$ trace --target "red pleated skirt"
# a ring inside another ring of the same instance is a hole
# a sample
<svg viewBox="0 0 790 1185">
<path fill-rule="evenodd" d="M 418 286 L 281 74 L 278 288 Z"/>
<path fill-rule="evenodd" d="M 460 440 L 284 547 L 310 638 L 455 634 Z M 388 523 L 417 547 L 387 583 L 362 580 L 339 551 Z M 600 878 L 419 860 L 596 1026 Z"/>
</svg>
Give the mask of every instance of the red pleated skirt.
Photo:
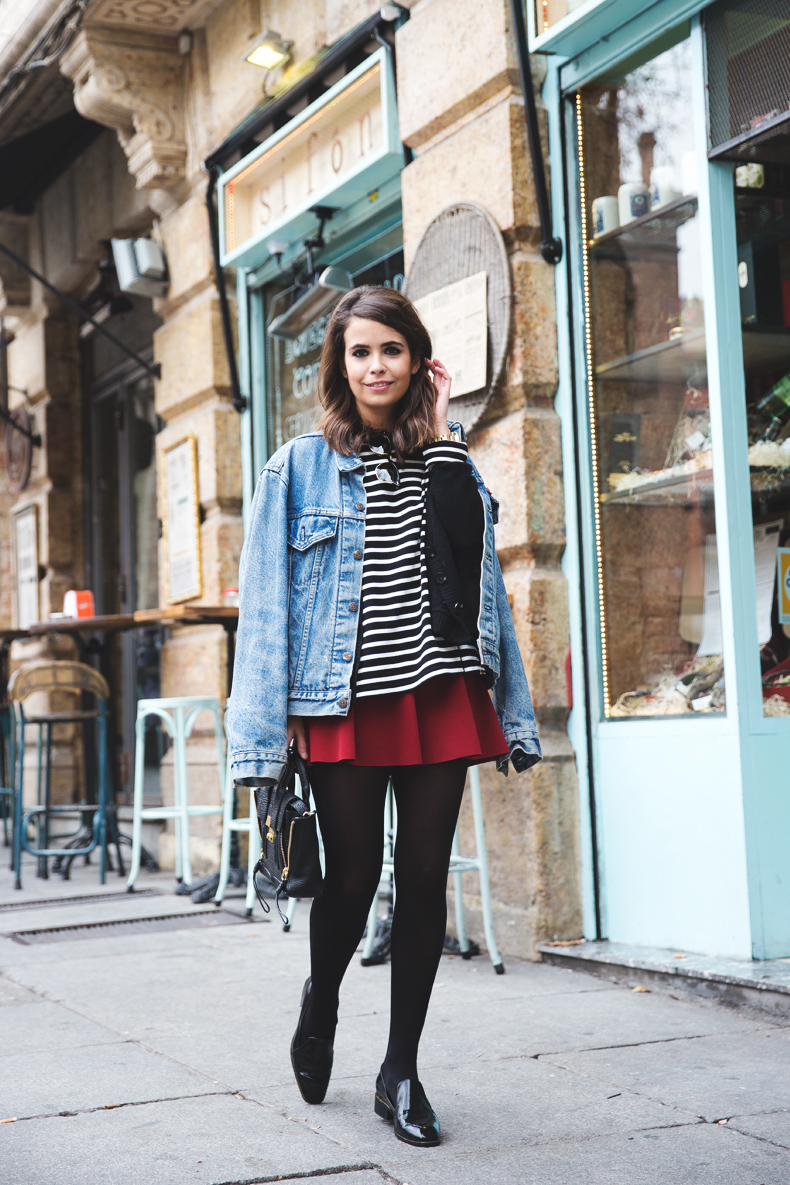
<svg viewBox="0 0 790 1185">
<path fill-rule="evenodd" d="M 409 692 L 366 697 L 355 700 L 346 717 L 329 716 L 307 717 L 310 762 L 344 762 L 358 766 L 391 766 L 431 764 L 465 758 L 472 764 L 479 764 L 508 754 L 508 747 L 481 673 L 437 676 Z"/>
</svg>

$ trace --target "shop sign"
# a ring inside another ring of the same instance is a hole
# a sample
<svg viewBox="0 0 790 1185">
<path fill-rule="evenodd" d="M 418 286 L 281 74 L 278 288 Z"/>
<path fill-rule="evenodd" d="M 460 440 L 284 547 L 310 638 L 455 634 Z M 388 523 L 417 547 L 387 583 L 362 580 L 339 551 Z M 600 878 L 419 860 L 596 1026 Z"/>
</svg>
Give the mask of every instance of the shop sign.
<svg viewBox="0 0 790 1185">
<path fill-rule="evenodd" d="M 17 620 L 19 629 L 26 629 L 40 619 L 39 597 L 37 509 L 35 505 L 28 507 L 16 514 L 14 520 L 15 530 L 16 586 L 17 602 Z"/>
<path fill-rule="evenodd" d="M 453 380 L 451 397 L 456 398 L 485 387 L 487 374 L 487 273 L 483 271 L 448 285 L 414 301 L 415 306 L 432 339 L 434 356 L 444 364 Z"/>
<path fill-rule="evenodd" d="M 168 604 L 179 603 L 202 596 L 202 583 L 200 537 L 200 512 L 198 486 L 196 437 L 190 434 L 183 439 L 164 449 L 164 498 L 165 516 L 163 521 L 166 564 L 166 599 Z"/>
<path fill-rule="evenodd" d="M 258 266 L 270 256 L 269 241 L 294 243 L 316 231 L 316 219 L 310 208 L 321 204 L 341 209 L 376 189 L 400 171 L 404 164 L 398 129 L 394 85 L 388 55 L 382 47 L 220 179 L 222 266 Z"/>
</svg>

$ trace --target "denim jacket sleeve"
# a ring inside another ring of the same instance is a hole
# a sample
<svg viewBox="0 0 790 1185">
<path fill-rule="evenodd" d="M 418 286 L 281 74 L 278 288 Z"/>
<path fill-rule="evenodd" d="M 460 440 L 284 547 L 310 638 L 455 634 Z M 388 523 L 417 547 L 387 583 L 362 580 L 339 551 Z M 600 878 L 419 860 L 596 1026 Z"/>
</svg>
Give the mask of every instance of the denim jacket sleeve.
<svg viewBox="0 0 790 1185">
<path fill-rule="evenodd" d="M 239 779 L 277 778 L 286 759 L 287 704 L 288 694 L 288 616 L 289 606 L 287 536 L 288 483 L 281 470 L 267 467 L 260 476 L 252 503 L 248 531 L 242 552 L 239 573 L 239 619 L 232 690 L 226 721 L 233 776 Z"/>
<path fill-rule="evenodd" d="M 516 636 L 509 603 L 498 559 L 495 554 L 496 604 L 500 630 L 500 670 L 499 677 L 493 687 L 493 702 L 516 769 L 521 772 L 538 763 L 543 758 L 536 726 L 525 721 L 524 716 L 527 708 L 529 717 L 534 721 L 529 688 Z M 501 769 L 507 773 L 507 761 Z M 511 714 L 509 706 L 516 710 Z"/>
</svg>

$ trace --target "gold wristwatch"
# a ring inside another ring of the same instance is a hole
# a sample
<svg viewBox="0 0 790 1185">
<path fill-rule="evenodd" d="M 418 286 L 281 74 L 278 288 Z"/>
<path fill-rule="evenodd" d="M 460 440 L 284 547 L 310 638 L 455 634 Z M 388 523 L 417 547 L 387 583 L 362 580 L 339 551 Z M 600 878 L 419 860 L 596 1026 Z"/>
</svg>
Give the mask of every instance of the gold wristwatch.
<svg viewBox="0 0 790 1185">
<path fill-rule="evenodd" d="M 434 443 L 447 440 L 451 441 L 460 442 L 461 438 L 459 433 L 455 430 L 453 430 L 448 432 L 434 437 Z"/>
</svg>

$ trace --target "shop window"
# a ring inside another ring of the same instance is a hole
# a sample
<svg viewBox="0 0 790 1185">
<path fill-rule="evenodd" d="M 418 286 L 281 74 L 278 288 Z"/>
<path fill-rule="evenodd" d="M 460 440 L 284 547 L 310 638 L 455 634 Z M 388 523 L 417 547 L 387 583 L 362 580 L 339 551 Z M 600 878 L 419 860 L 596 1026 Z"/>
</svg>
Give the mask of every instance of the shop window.
<svg viewBox="0 0 790 1185">
<path fill-rule="evenodd" d="M 708 714 L 725 711 L 719 589 L 696 177 L 699 146 L 694 143 L 691 51 L 685 28 L 648 53 L 580 90 L 576 96 L 586 328 L 584 345 L 589 400 L 604 716 L 627 717 Z"/>
<path fill-rule="evenodd" d="M 790 163 L 790 8 L 786 0 L 719 0 L 704 13 L 709 97 L 710 156 L 746 162 Z"/>
<path fill-rule="evenodd" d="M 730 282 L 737 290 L 740 313 L 748 435 L 758 630 L 764 715 L 790 715 L 790 8 L 785 0 L 720 0 L 704 13 L 709 95 L 709 156 L 733 162 L 737 273 Z"/>
<path fill-rule="evenodd" d="M 753 520 L 756 588 L 764 712 L 768 715 L 790 715 L 790 165 L 752 163 L 735 167 L 735 211 L 738 252 L 737 281 L 740 301 Z"/>
<path fill-rule="evenodd" d="M 535 0 L 535 30 L 538 35 L 547 31 L 560 20 L 584 4 L 587 0 Z"/>
<path fill-rule="evenodd" d="M 285 443 L 298 435 L 315 430 L 320 414 L 318 399 L 318 376 L 322 346 L 330 317 L 328 313 L 318 318 L 295 340 L 284 340 L 266 335 L 266 375 L 269 449 L 272 454 Z M 371 284 L 402 288 L 404 265 L 402 248 L 354 274 L 355 285 Z M 295 287 L 272 283 L 264 290 L 263 301 L 264 324 L 268 324 L 287 309 L 299 293 Z M 337 266 L 346 266 L 343 260 L 337 260 Z"/>
</svg>

